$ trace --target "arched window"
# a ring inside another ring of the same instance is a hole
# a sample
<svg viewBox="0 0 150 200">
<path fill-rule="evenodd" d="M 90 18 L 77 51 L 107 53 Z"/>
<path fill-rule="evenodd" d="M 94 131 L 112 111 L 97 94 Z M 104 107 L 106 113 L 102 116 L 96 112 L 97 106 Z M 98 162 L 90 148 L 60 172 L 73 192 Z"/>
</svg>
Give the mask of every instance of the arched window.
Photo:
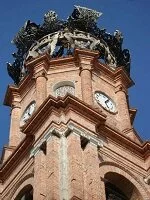
<svg viewBox="0 0 150 200">
<path fill-rule="evenodd" d="M 30 185 L 26 185 L 19 193 L 15 199 L 16 200 L 33 200 L 33 187 Z"/>
<path fill-rule="evenodd" d="M 62 96 L 60 97 L 64 97 L 67 93 L 73 94 L 71 95 L 75 95 L 75 87 L 73 82 L 69 81 L 64 81 L 57 83 L 54 87 L 54 89 L 53 87 L 55 97 Z"/>
</svg>

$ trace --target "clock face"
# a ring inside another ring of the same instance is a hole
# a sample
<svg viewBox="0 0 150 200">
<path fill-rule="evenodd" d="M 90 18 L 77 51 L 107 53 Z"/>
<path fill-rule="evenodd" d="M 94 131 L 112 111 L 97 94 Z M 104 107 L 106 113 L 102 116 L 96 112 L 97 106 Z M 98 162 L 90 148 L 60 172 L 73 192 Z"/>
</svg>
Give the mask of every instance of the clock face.
<svg viewBox="0 0 150 200">
<path fill-rule="evenodd" d="M 36 105 L 35 101 L 34 101 L 30 103 L 27 107 L 23 113 L 23 114 L 21 118 L 21 125 L 24 125 L 32 115 L 35 109 L 35 105 Z"/>
<path fill-rule="evenodd" d="M 110 97 L 105 94 L 101 92 L 95 92 L 95 98 L 96 100 L 102 107 L 111 112 L 114 113 L 116 112 L 116 106 L 114 102 Z"/>
</svg>

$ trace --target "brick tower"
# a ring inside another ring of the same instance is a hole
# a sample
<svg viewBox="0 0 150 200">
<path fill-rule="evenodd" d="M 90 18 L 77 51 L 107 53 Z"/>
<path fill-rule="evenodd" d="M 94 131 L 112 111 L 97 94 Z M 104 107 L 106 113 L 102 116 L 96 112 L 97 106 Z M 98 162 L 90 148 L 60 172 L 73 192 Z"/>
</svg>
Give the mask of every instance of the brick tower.
<svg viewBox="0 0 150 200">
<path fill-rule="evenodd" d="M 75 6 L 74 11 L 66 21 L 59 20 L 54 11 L 49 11 L 44 17 L 44 23 L 40 26 L 28 20 L 13 40 L 17 48 L 17 52 L 12 56 L 16 59 L 12 64 L 8 63 L 7 66 L 9 75 L 13 78 L 15 84 L 8 86 L 5 97 L 4 104 L 11 107 L 11 117 L 9 139 L 9 144 L 4 148 L 1 160 L 2 160 L 0 171 L 0 199 L 5 200 L 125 200 L 150 200 L 150 142 L 143 142 L 137 134 L 133 127 L 133 123 L 136 112 L 136 109 L 130 108 L 128 97 L 128 88 L 134 84 L 130 76 L 130 57 L 129 50 L 122 48 L 123 37 L 120 31 L 116 30 L 113 35 L 107 33 L 105 29 L 98 28 L 96 21 L 101 14 L 93 10 L 78 6 Z"/>
</svg>

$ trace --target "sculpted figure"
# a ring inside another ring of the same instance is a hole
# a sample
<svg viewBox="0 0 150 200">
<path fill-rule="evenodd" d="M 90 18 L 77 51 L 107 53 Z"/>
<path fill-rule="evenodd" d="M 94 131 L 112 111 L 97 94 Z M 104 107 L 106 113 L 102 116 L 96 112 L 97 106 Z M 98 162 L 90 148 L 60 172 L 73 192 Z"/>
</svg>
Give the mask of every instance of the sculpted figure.
<svg viewBox="0 0 150 200">
<path fill-rule="evenodd" d="M 89 48 L 90 46 L 90 41 L 84 42 L 86 41 L 79 40 L 75 40 L 74 43 L 75 43 L 75 47 L 85 49 L 85 48 Z"/>
<path fill-rule="evenodd" d="M 50 11 L 48 12 L 44 15 L 44 22 L 41 28 L 42 28 L 43 31 L 47 33 L 51 33 L 57 31 L 58 27 L 57 28 L 58 16 L 55 11 Z"/>
<path fill-rule="evenodd" d="M 116 62 L 115 57 L 113 57 L 108 47 L 106 47 L 105 50 L 105 56 L 104 57 L 107 64 L 112 67 L 116 67 Z"/>
<path fill-rule="evenodd" d="M 50 55 L 52 56 L 56 47 L 58 41 L 59 35 L 59 33 L 56 33 L 52 38 L 50 44 Z"/>
<path fill-rule="evenodd" d="M 114 35 L 115 39 L 119 42 L 117 43 L 120 43 L 121 46 L 123 41 L 123 36 L 121 32 L 118 30 L 117 29 L 114 33 Z"/>
<path fill-rule="evenodd" d="M 24 52 L 25 53 L 30 47 L 33 43 L 33 42 L 37 40 L 38 33 L 39 27 L 39 26 L 29 20 L 25 23 L 25 24 L 20 30 L 13 40 L 12 42 L 17 46 L 15 47 L 22 49 Z"/>
<path fill-rule="evenodd" d="M 122 52 L 122 55 L 120 60 L 120 64 L 122 67 L 123 65 L 125 69 L 130 76 L 130 61 L 131 63 L 130 58 L 130 54 L 128 49 L 124 49 Z"/>
<path fill-rule="evenodd" d="M 101 16 L 102 13 L 96 11 L 91 9 L 89 9 L 85 7 L 75 6 L 75 8 L 72 14 L 69 16 L 68 21 L 68 25 L 70 29 L 83 31 L 90 32 L 88 31 L 94 32 L 95 27 L 97 27 L 96 23 L 97 19 Z"/>
<path fill-rule="evenodd" d="M 9 63 L 7 63 L 7 67 L 8 73 L 12 78 L 14 80 L 15 84 L 18 84 L 22 77 L 24 77 L 26 73 L 24 68 L 23 65 L 26 55 L 26 54 L 28 50 L 36 39 L 38 38 L 38 34 L 39 26 L 29 20 L 25 23 L 25 24 L 20 30 L 13 40 L 12 42 L 15 44 L 18 49 L 17 53 L 14 53 L 12 54 L 15 59 L 15 60 L 12 65 Z"/>
<path fill-rule="evenodd" d="M 20 81 L 20 77 L 21 69 L 17 67 L 15 67 L 15 65 L 10 64 L 12 63 L 7 63 L 7 68 L 8 74 L 13 80 L 15 84 L 18 84 Z"/>
<path fill-rule="evenodd" d="M 44 16 L 44 22 L 42 26 L 41 27 L 42 32 L 44 32 L 44 35 L 58 31 L 62 29 L 66 26 L 66 22 L 62 20 L 60 20 L 59 21 L 58 16 L 55 11 L 51 11 L 47 12 Z"/>
</svg>

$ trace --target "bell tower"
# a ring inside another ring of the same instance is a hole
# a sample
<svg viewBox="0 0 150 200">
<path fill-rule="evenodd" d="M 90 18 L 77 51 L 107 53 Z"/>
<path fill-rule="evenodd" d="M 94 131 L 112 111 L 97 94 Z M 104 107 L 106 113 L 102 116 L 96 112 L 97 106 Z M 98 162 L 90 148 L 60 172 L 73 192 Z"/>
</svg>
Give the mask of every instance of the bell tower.
<svg viewBox="0 0 150 200">
<path fill-rule="evenodd" d="M 102 13 L 83 7 L 75 6 L 74 10 L 66 21 L 60 20 L 54 11 L 50 11 L 45 14 L 43 24 L 39 25 L 28 20 L 22 28 L 18 32 L 13 41 L 17 48 L 17 52 L 13 54 L 14 60 L 13 64 L 7 63 L 8 74 L 13 78 L 14 84 L 8 86 L 4 100 L 4 104 L 11 107 L 11 114 L 9 140 L 8 146 L 4 148 L 2 156 L 2 164 L 0 170 L 0 199 L 5 200 L 97 200 L 149 200 L 150 194 L 150 142 L 143 142 L 138 135 L 133 127 L 133 123 L 136 113 L 136 109 L 130 107 L 128 96 L 128 89 L 135 84 L 130 77 L 130 56 L 129 49 L 122 49 L 123 35 L 118 29 L 112 34 L 107 33 L 106 29 L 100 29 L 97 25 L 97 21 Z"/>
</svg>

